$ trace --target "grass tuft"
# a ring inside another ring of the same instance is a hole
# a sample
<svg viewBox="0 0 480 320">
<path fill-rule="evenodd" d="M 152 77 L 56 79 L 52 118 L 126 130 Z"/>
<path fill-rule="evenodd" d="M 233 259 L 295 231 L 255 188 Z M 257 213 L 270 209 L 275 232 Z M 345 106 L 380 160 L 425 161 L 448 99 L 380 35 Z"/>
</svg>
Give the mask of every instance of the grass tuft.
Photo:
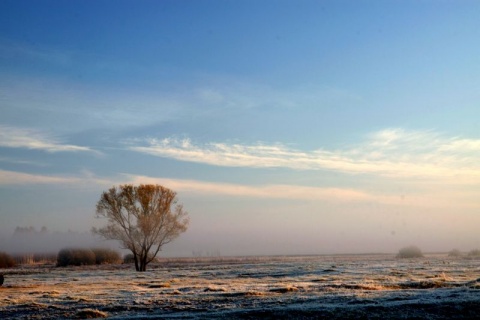
<svg viewBox="0 0 480 320">
<path fill-rule="evenodd" d="M 78 319 L 90 319 L 101 318 L 105 318 L 109 315 L 107 313 L 94 309 L 86 309 L 78 311 L 75 315 L 75 318 Z"/>
<path fill-rule="evenodd" d="M 10 268 L 16 266 L 16 263 L 14 259 L 8 254 L 4 252 L 0 252 L 0 268 Z"/>
</svg>

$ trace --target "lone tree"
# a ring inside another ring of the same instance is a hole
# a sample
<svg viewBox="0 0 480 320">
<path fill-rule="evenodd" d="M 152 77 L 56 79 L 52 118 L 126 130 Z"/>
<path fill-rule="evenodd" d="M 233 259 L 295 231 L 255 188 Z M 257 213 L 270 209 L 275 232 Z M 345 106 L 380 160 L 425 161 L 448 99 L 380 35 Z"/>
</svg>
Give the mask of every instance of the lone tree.
<svg viewBox="0 0 480 320">
<path fill-rule="evenodd" d="M 142 185 L 136 186 L 128 184 L 110 188 L 107 192 L 103 192 L 96 206 L 96 218 L 108 218 L 108 224 L 100 229 L 92 228 L 93 233 L 112 240 L 119 240 L 124 248 L 132 251 L 136 271 L 145 271 L 147 264 L 154 260 L 156 256 L 164 245 L 170 242 L 187 230 L 188 222 L 188 215 L 181 204 L 177 204 L 176 193 L 171 190 L 160 185 Z"/>
</svg>

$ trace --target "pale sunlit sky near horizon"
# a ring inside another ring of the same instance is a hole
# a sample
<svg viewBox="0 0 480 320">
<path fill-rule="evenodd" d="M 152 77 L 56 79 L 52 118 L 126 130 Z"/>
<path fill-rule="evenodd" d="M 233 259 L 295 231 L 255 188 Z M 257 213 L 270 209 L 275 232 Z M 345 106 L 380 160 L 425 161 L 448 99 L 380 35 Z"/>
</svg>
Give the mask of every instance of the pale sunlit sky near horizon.
<svg viewBox="0 0 480 320">
<path fill-rule="evenodd" d="M 480 247 L 480 1 L 247 1 L 121 1 L 0 1 L 0 6 L 0 240 L 7 244 L 16 227 L 47 227 L 49 231 L 88 233 L 92 226 L 103 224 L 94 218 L 95 206 L 103 190 L 122 183 L 159 183 L 176 191 L 191 219 L 189 230 L 163 249 L 164 256 L 191 256 L 193 251 L 229 255 L 394 252 L 406 245 L 416 244 L 424 251 L 472 250 Z"/>
</svg>

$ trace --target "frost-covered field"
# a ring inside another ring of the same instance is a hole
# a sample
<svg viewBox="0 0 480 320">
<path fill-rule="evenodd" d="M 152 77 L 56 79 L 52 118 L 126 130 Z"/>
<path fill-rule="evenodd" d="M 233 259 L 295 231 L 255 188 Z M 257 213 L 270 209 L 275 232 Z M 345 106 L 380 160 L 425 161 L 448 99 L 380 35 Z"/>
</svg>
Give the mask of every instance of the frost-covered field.
<svg viewBox="0 0 480 320">
<path fill-rule="evenodd" d="M 151 265 L 148 272 L 136 273 L 131 265 L 59 268 L 50 265 L 28 266 L 1 271 L 5 274 L 5 283 L 0 289 L 0 319 L 63 319 L 87 317 L 86 309 L 99 310 L 112 319 L 174 318 L 179 319 L 244 318 L 296 319 L 321 318 L 332 319 L 356 318 L 360 319 L 411 318 L 446 319 L 457 318 L 474 318 L 480 315 L 480 260 L 450 258 L 445 255 L 429 255 L 425 258 L 412 260 L 398 259 L 391 255 L 351 256 L 254 257 L 242 258 L 192 259 L 164 260 L 160 263 Z"/>
</svg>

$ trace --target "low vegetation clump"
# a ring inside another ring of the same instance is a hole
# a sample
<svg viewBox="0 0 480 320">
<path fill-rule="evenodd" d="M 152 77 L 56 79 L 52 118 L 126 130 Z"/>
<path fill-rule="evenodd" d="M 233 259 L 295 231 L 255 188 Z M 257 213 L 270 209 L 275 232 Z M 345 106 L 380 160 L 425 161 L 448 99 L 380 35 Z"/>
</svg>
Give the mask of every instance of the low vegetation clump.
<svg viewBox="0 0 480 320">
<path fill-rule="evenodd" d="M 117 251 L 111 249 L 105 248 L 93 248 L 91 249 L 95 255 L 95 262 L 97 265 L 102 264 L 114 264 L 121 263 L 122 259 L 120 255 Z"/>
<path fill-rule="evenodd" d="M 33 254 L 17 254 L 13 255 L 14 258 L 17 264 L 24 265 L 40 264 L 55 263 L 57 260 L 57 254 L 53 253 L 35 253 Z"/>
<path fill-rule="evenodd" d="M 452 250 L 448 253 L 449 258 L 450 257 L 461 257 L 462 255 L 461 251 L 457 249 L 454 249 Z"/>
<path fill-rule="evenodd" d="M 123 263 L 127 264 L 134 263 L 134 255 L 130 253 L 128 254 L 126 254 L 123 259 Z"/>
<path fill-rule="evenodd" d="M 57 266 L 62 267 L 72 265 L 76 266 L 87 265 L 95 265 L 96 261 L 95 255 L 93 251 L 89 249 L 71 248 L 66 248 L 59 251 L 57 258 Z"/>
<path fill-rule="evenodd" d="M 0 268 L 10 268 L 15 266 L 16 264 L 15 260 L 8 254 L 4 252 L 0 252 Z"/>
<path fill-rule="evenodd" d="M 119 263 L 122 261 L 121 257 L 119 253 L 113 250 L 105 248 L 95 248 L 91 249 L 77 248 L 66 248 L 59 251 L 57 258 L 57 266 L 62 267 L 71 265 L 76 266 L 86 265 L 113 264 Z"/>
<path fill-rule="evenodd" d="M 80 319 L 89 319 L 104 318 L 108 317 L 108 314 L 104 312 L 94 309 L 83 309 L 85 310 L 81 310 L 76 313 L 75 318 Z"/>
<path fill-rule="evenodd" d="M 473 249 L 475 250 L 471 250 L 468 254 L 468 257 L 475 258 L 480 258 L 480 250 L 478 249 Z"/>
<path fill-rule="evenodd" d="M 399 250 L 399 252 L 397 256 L 399 258 L 418 258 L 423 257 L 423 253 L 422 252 L 418 247 L 414 246 L 407 246 L 409 247 L 405 247 Z"/>
</svg>

